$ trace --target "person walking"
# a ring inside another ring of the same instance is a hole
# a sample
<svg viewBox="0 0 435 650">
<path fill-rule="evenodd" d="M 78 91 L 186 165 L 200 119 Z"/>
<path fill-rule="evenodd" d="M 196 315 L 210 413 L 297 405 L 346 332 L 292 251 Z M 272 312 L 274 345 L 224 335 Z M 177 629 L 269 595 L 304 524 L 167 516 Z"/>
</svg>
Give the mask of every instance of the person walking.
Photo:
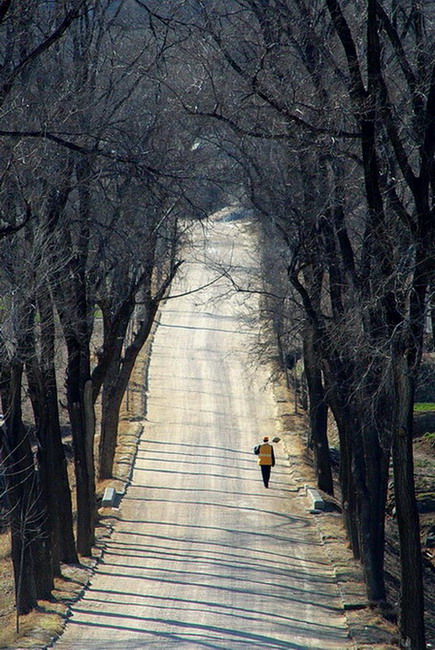
<svg viewBox="0 0 435 650">
<path fill-rule="evenodd" d="M 258 457 L 258 463 L 260 466 L 263 482 L 265 487 L 268 488 L 270 477 L 271 472 L 271 468 L 275 466 L 275 458 L 273 446 L 269 443 L 269 439 L 268 435 L 263 437 L 263 442 L 255 447 L 254 448 L 254 452 Z"/>
</svg>

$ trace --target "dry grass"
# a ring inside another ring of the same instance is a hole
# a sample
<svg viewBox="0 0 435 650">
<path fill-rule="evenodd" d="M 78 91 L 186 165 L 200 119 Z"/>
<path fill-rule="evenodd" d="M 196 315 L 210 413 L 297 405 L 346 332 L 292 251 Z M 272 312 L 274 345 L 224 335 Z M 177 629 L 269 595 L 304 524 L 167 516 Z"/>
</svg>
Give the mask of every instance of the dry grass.
<svg viewBox="0 0 435 650">
<path fill-rule="evenodd" d="M 37 609 L 26 615 L 19 618 L 19 633 L 16 629 L 17 624 L 12 585 L 12 578 L 9 561 L 7 557 L 2 560 L 2 567 L 7 565 L 10 575 L 5 578 L 11 591 L 6 601 L 2 597 L 1 619 L 2 623 L 0 633 L 0 648 L 4 649 L 23 648 L 43 648 L 54 638 L 60 635 L 63 629 L 69 605 L 80 597 L 92 573 L 93 560 L 84 559 L 82 566 L 63 566 L 62 577 L 55 579 L 55 588 L 52 601 L 39 601 Z"/>
</svg>

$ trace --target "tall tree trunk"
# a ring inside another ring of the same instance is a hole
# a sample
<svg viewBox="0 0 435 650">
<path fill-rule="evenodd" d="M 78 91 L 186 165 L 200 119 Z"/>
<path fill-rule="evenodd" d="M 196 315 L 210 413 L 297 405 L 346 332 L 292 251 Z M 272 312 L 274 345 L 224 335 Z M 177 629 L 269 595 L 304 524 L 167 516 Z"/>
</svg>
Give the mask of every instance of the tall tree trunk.
<svg viewBox="0 0 435 650">
<path fill-rule="evenodd" d="M 37 597 L 41 599 L 50 599 L 52 589 L 54 588 L 52 558 L 52 540 L 50 526 L 50 515 L 48 501 L 48 494 L 44 466 L 37 466 L 37 454 L 34 460 L 32 454 L 32 461 L 31 468 L 34 476 L 30 476 L 30 466 L 27 484 L 28 494 L 24 495 L 31 504 L 32 532 L 31 547 L 34 563 L 34 568 Z M 19 362 L 20 370 L 20 384 L 22 380 L 23 365 L 24 359 L 27 367 L 34 367 L 36 363 L 36 348 L 34 339 L 35 307 L 26 307 L 26 316 L 23 315 L 22 322 L 24 327 L 22 335 L 19 339 L 18 348 L 19 357 L 23 362 Z M 14 407 L 17 412 L 17 418 L 21 419 L 21 406 L 19 411 Z M 26 435 L 26 444 L 30 444 Z M 35 430 L 37 427 L 37 420 L 35 420 Z M 32 385 L 29 392 L 32 393 Z"/>
<path fill-rule="evenodd" d="M 99 479 L 112 477 L 120 408 L 137 357 L 148 337 L 155 318 L 159 302 L 158 300 L 150 300 L 144 312 L 145 316 L 141 322 L 139 328 L 132 341 L 125 351 L 123 359 L 115 356 L 112 360 L 112 370 L 108 372 L 106 383 L 103 390 L 102 415 L 102 426 L 99 455 Z"/>
<path fill-rule="evenodd" d="M 393 357 L 393 368 L 395 388 L 396 420 L 394 428 L 392 449 L 393 455 L 394 484 L 397 520 L 399 532 L 401 561 L 400 630 L 403 643 L 412 650 L 426 650 L 425 637 L 423 583 L 419 517 L 416 505 L 413 456 L 413 415 L 414 389 L 405 354 Z"/>
<path fill-rule="evenodd" d="M 431 330 L 432 339 L 431 346 L 432 350 L 435 351 L 435 283 L 433 280 L 430 286 L 429 292 L 430 290 L 429 302 Z"/>
<path fill-rule="evenodd" d="M 90 360 L 89 341 L 90 337 L 87 320 L 86 290 L 83 269 L 75 267 L 74 260 L 72 264 L 75 274 L 73 285 L 57 296 L 59 313 L 67 348 L 66 392 L 73 445 L 77 503 L 77 532 L 76 541 L 78 554 L 90 557 L 95 540 L 95 530 L 96 508 L 94 465 L 93 456 L 89 451 L 92 447 L 94 438 L 93 417 L 89 417 L 89 406 L 86 387 L 90 379 Z"/>
<path fill-rule="evenodd" d="M 81 343 L 76 336 L 67 336 L 68 360 L 67 377 L 66 381 L 68 405 L 73 441 L 77 502 L 77 550 L 79 554 L 90 557 L 95 540 L 96 499 L 93 454 L 88 452 L 93 446 L 94 431 L 89 428 L 90 420 L 88 415 L 89 407 L 85 394 L 86 386 L 89 377 L 84 381 L 82 366 L 86 367 L 87 349 L 82 348 L 87 345 L 86 341 Z"/>
<path fill-rule="evenodd" d="M 126 338 L 130 320 L 134 312 L 135 296 L 131 294 L 128 299 L 123 303 L 113 319 L 111 304 L 101 304 L 103 314 L 104 332 L 103 351 L 98 364 L 92 373 L 93 391 L 93 400 L 97 398 L 102 386 L 101 421 L 99 448 L 98 476 L 101 481 L 112 477 L 114 460 L 117 442 L 119 415 L 123 397 L 128 383 L 124 386 L 118 379 L 122 362 L 122 348 L 129 343 Z"/>
<path fill-rule="evenodd" d="M 118 427 L 120 410 L 125 390 L 123 385 L 115 379 L 111 382 L 108 376 L 103 386 L 102 403 L 101 432 L 99 450 L 99 468 L 98 475 L 100 480 L 111 478 L 113 475 L 113 467 L 117 443 Z"/>
<path fill-rule="evenodd" d="M 426 319 L 426 303 L 427 289 L 431 286 L 434 233 L 432 220 L 428 213 L 421 210 L 420 215 L 422 222 L 422 237 L 417 248 L 413 286 L 410 302 L 409 323 L 396 330 L 392 348 L 392 366 L 394 386 L 395 419 L 393 429 L 393 460 L 395 495 L 401 559 L 401 603 L 399 624 L 402 642 L 413 650 L 425 650 L 424 593 L 420 533 L 420 525 L 415 496 L 413 449 L 413 416 L 416 378 L 420 364 L 423 346 L 423 338 Z"/>
<path fill-rule="evenodd" d="M 313 328 L 308 325 L 303 338 L 304 365 L 309 397 L 310 435 L 313 448 L 315 470 L 317 477 L 317 484 L 320 489 L 328 494 L 333 494 L 333 484 L 327 432 L 327 418 L 328 408 L 325 398 L 320 361 L 320 356 L 315 348 L 314 339 L 315 334 Z"/>
<path fill-rule="evenodd" d="M 95 540 L 96 505 L 94 463 L 92 451 L 94 435 L 94 418 L 90 411 L 88 396 L 88 383 L 90 379 L 90 361 L 91 313 L 92 305 L 88 294 L 87 267 L 89 239 L 91 170 L 89 161 L 81 157 L 76 162 L 76 175 L 78 184 L 79 204 L 79 230 L 75 246 L 76 252 L 71 258 L 69 252 L 72 246 L 71 233 L 66 229 L 59 233 L 58 243 L 60 251 L 65 251 L 65 255 L 69 262 L 65 267 L 61 276 L 52 278 L 52 288 L 56 298 L 56 303 L 65 339 L 68 354 L 66 384 L 67 401 L 73 441 L 77 502 L 77 552 L 82 555 L 90 557 Z"/>
<path fill-rule="evenodd" d="M 388 466 L 388 455 L 380 445 L 378 425 L 371 420 L 365 423 L 367 407 L 363 407 L 365 413 L 359 413 L 359 424 L 355 429 L 354 452 L 353 451 L 354 463 L 355 484 L 357 491 L 357 498 L 360 520 L 360 539 L 361 557 L 366 578 L 368 600 L 373 603 L 386 601 L 384 569 L 385 530 L 384 526 L 385 506 L 387 490 Z M 362 428 L 359 435 L 358 426 Z"/>
<path fill-rule="evenodd" d="M 347 363 L 344 372 L 340 372 L 338 364 L 327 361 L 325 365 L 325 378 L 328 403 L 334 416 L 337 426 L 340 444 L 340 482 L 343 512 L 343 517 L 348 539 L 355 559 L 360 559 L 361 555 L 357 513 L 356 494 L 352 467 L 353 461 L 353 445 L 352 441 L 353 429 L 347 407 L 349 397 L 346 387 L 349 383 Z M 336 366 L 334 372 L 332 366 Z"/>
<path fill-rule="evenodd" d="M 28 438 L 24 431 L 21 416 L 21 406 L 22 364 L 13 363 L 10 373 L 2 373 L 2 399 L 5 410 L 5 424 L 0 433 L 2 459 L 6 470 L 5 474 L 10 512 L 11 528 L 11 552 L 14 574 L 17 614 L 27 614 L 37 606 L 37 588 L 32 550 L 32 541 L 39 530 L 39 522 L 35 520 L 35 503 L 36 495 L 33 457 Z M 8 376 L 9 386 L 4 386 Z"/>
<path fill-rule="evenodd" d="M 53 517 L 53 554 L 55 562 L 72 563 L 78 563 L 73 530 L 73 517 L 71 495 L 67 467 L 67 462 L 63 445 L 59 414 L 55 351 L 55 326 L 53 308 L 47 287 L 38 302 L 41 319 L 42 363 L 42 375 L 45 397 L 45 405 L 47 417 L 46 444 L 46 459 L 50 509 Z"/>
<path fill-rule="evenodd" d="M 46 445 L 47 453 L 46 458 L 49 489 L 50 508 L 53 513 L 53 553 L 54 561 L 63 563 L 72 564 L 78 563 L 78 558 L 76 550 L 73 528 L 73 517 L 71 497 L 71 492 L 67 470 L 67 462 L 63 444 L 58 412 L 58 396 L 55 384 L 54 368 L 50 368 L 46 377 L 46 406 L 48 415 Z"/>
<path fill-rule="evenodd" d="M 62 440 L 59 418 L 57 386 L 55 367 L 55 336 L 54 315 L 48 292 L 44 290 L 44 295 L 40 295 L 38 300 L 41 332 L 41 359 L 38 363 L 35 344 L 27 369 L 30 395 L 35 416 L 36 434 L 38 441 L 38 461 L 40 466 L 41 486 L 47 505 L 47 523 L 52 543 L 51 551 L 54 575 L 60 575 L 60 563 L 77 563 L 78 559 L 75 547 L 71 498 L 66 461 Z"/>
<path fill-rule="evenodd" d="M 384 601 L 386 597 L 384 578 L 384 517 L 387 486 L 389 453 L 382 445 L 380 432 L 383 428 L 385 418 L 382 413 L 381 400 L 375 400 L 372 392 L 376 385 L 367 378 L 364 381 L 355 359 L 345 359 L 341 350 L 341 356 L 332 354 L 327 365 L 327 380 L 328 400 L 336 420 L 340 437 L 340 479 L 346 528 L 355 557 L 362 560 L 365 575 L 368 600 L 372 602 Z M 368 409 L 368 403 L 373 407 Z"/>
</svg>

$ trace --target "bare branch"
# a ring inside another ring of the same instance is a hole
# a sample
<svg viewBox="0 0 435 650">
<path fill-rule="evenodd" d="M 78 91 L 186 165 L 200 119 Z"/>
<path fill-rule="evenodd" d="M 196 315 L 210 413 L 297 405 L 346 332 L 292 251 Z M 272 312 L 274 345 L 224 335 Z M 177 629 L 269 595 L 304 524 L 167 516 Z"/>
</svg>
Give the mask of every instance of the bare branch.
<svg viewBox="0 0 435 650">
<path fill-rule="evenodd" d="M 25 69 L 36 59 L 62 37 L 72 23 L 80 14 L 81 9 L 86 6 L 86 0 L 77 0 L 77 4 L 72 10 L 67 13 L 62 21 L 54 31 L 43 41 L 18 63 L 9 75 L 6 81 L 0 89 L 0 102 L 1 104 L 11 89 L 15 80 L 21 73 Z M 2 9 L 8 10 L 7 1 L 0 8 L 0 20 Z"/>
</svg>

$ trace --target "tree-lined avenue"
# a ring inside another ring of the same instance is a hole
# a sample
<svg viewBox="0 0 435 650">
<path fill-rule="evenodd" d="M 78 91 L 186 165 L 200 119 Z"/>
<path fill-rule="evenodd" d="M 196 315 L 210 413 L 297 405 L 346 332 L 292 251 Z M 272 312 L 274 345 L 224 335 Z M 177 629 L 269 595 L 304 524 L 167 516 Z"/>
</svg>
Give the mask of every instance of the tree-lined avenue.
<svg viewBox="0 0 435 650">
<path fill-rule="evenodd" d="M 276 434 L 276 409 L 265 369 L 252 362 L 252 350 L 257 334 L 258 294 L 233 293 L 227 279 L 221 279 L 199 292 L 187 293 L 219 276 L 218 265 L 232 263 L 235 282 L 243 286 L 252 281 L 251 266 L 255 251 L 246 223 L 214 221 L 208 227 L 197 226 L 193 252 L 186 255 L 183 276 L 178 279 L 171 294 L 188 294 L 169 301 L 163 306 L 152 350 L 146 420 L 131 484 L 121 504 L 121 515 L 85 596 L 75 605 L 64 634 L 55 645 L 60 649 L 207 648 L 233 650 L 263 648 L 342 650 L 351 646 L 334 576 L 307 505 L 292 484 L 291 472 L 280 444 L 275 447 L 277 459 L 268 491 L 264 488 L 252 448 L 265 434 Z"/>
</svg>

